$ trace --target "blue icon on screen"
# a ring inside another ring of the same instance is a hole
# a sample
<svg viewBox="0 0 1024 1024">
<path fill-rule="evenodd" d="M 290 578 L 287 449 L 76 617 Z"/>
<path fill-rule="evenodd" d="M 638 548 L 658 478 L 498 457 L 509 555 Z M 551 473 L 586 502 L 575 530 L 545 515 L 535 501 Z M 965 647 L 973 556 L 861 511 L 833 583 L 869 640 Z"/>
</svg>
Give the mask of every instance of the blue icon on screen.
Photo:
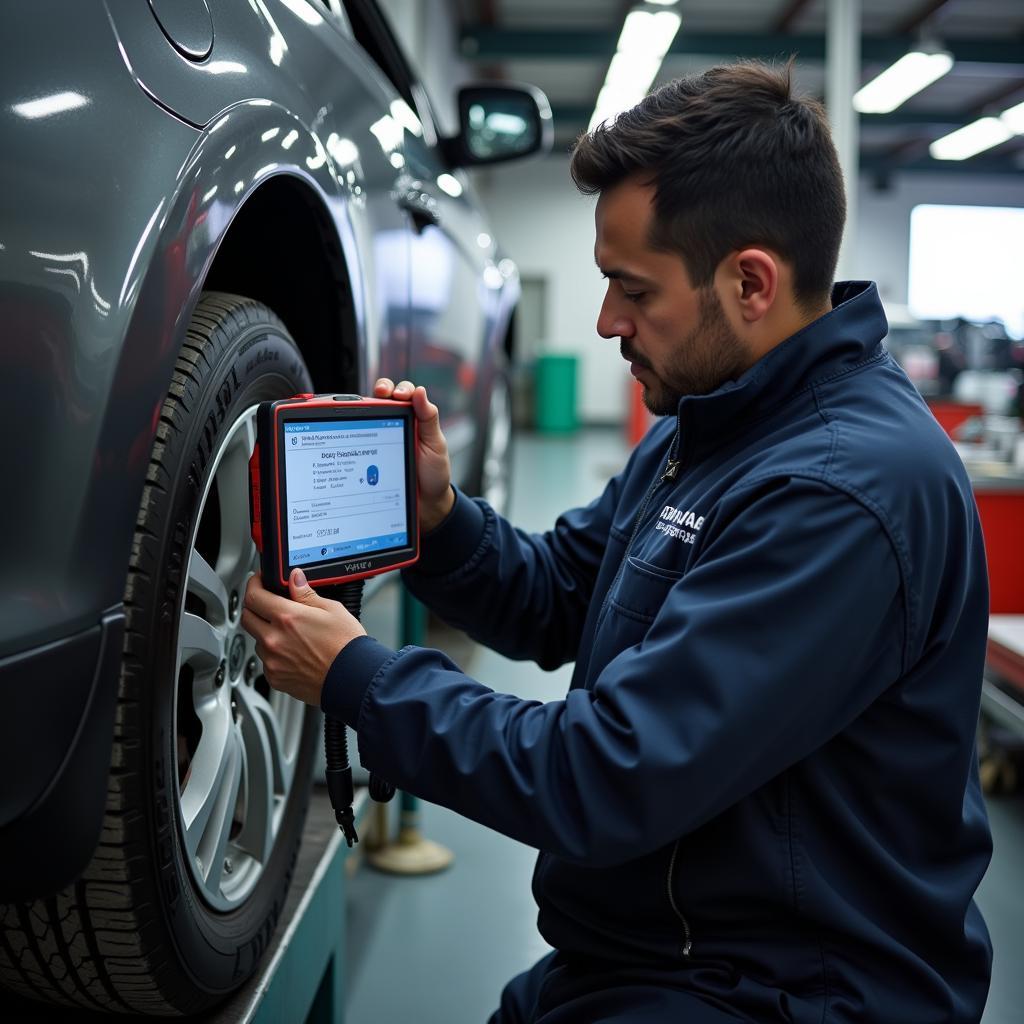
<svg viewBox="0 0 1024 1024">
<path fill-rule="evenodd" d="M 379 480 L 379 468 L 375 465 L 370 465 L 367 469 L 367 481 L 369 485 L 374 486 L 378 484 Z"/>
</svg>

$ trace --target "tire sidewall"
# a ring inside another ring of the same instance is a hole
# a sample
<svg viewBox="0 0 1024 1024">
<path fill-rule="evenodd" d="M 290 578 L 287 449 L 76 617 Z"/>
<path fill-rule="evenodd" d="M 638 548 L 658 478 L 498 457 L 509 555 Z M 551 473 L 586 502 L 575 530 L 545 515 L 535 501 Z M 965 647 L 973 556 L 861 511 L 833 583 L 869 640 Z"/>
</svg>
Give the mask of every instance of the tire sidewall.
<svg viewBox="0 0 1024 1024">
<path fill-rule="evenodd" d="M 254 889 L 238 908 L 227 912 L 214 911 L 203 899 L 186 859 L 180 815 L 175 726 L 177 640 L 192 542 L 197 526 L 201 503 L 220 443 L 240 415 L 254 404 L 312 389 L 311 380 L 297 348 L 272 313 L 255 303 L 247 303 L 247 322 L 227 315 L 205 341 L 209 364 L 194 388 L 194 414 L 187 430 L 169 442 L 163 454 L 164 465 L 179 467 L 168 495 L 169 511 L 156 580 L 151 651 L 148 668 L 151 768 L 149 784 L 153 861 L 163 918 L 183 968 L 198 988 L 213 995 L 230 992 L 249 975 L 267 948 L 284 903 L 307 808 L 319 712 L 307 709 L 292 786 L 271 855 Z"/>
</svg>

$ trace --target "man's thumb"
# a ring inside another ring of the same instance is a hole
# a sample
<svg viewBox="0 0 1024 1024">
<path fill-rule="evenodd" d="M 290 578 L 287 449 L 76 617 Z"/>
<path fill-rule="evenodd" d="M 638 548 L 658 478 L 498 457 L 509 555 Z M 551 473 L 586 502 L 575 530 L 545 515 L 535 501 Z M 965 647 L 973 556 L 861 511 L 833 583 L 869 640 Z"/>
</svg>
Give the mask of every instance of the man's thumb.
<svg viewBox="0 0 1024 1024">
<path fill-rule="evenodd" d="M 295 568 L 289 576 L 289 587 L 290 595 L 293 600 L 309 604 L 318 601 L 318 596 L 313 588 L 309 586 L 302 568 Z"/>
</svg>

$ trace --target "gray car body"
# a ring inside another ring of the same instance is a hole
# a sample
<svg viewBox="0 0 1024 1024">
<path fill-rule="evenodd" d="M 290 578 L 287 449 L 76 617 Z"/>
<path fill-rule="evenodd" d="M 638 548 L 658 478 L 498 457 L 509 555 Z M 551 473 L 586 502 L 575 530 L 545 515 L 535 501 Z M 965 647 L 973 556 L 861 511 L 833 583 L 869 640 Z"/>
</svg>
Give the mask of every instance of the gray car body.
<svg viewBox="0 0 1024 1024">
<path fill-rule="evenodd" d="M 0 343 L 3 349 L 0 463 L 8 494 L 0 506 L 0 700 L 5 711 L 0 721 L 0 877 L 13 878 L 57 827 L 66 852 L 38 872 L 37 887 L 65 883 L 83 866 L 98 831 L 108 770 L 129 552 L 157 421 L 193 307 L 211 284 L 267 301 L 284 320 L 305 355 L 318 390 L 366 390 L 376 375 L 443 367 L 433 391 L 449 418 L 458 477 L 465 478 L 477 450 L 490 379 L 519 290 L 514 268 L 499 258 L 463 173 L 444 167 L 427 109 L 419 106 L 419 131 L 394 86 L 326 7 L 301 0 L 211 0 L 213 48 L 201 61 L 185 54 L 190 30 L 202 37 L 204 4 L 183 5 L 200 19 L 162 28 L 149 4 L 135 0 L 67 4 L 46 0 L 5 7 L 2 18 L 9 54 L 0 73 Z M 243 238 L 231 240 L 249 207 L 274 226 L 264 246 L 251 216 Z M 73 108 L 47 114 L 39 99 L 60 97 Z M 447 172 L 450 192 L 439 189 L 436 179 Z"/>
</svg>

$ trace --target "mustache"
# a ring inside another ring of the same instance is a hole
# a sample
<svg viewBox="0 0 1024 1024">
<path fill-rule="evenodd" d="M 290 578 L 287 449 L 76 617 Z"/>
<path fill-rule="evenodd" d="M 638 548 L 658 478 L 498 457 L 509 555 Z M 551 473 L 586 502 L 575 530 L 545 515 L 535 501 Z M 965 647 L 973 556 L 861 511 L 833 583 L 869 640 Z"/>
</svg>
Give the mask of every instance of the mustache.
<svg viewBox="0 0 1024 1024">
<path fill-rule="evenodd" d="M 637 353 L 625 339 L 620 339 L 620 353 L 623 359 L 636 364 L 642 368 L 649 370 L 653 369 L 648 361 Z"/>
</svg>

